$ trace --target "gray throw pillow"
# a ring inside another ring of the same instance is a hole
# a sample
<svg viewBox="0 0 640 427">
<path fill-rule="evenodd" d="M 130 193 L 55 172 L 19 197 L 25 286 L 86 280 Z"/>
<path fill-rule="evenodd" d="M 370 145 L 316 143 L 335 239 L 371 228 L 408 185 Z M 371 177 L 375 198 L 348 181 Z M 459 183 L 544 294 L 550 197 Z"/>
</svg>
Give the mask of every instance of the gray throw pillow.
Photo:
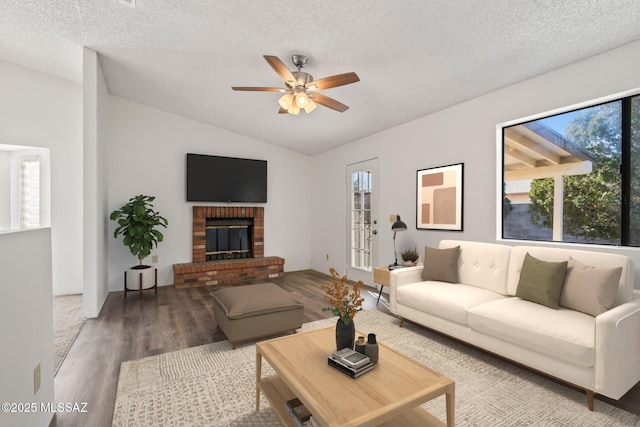
<svg viewBox="0 0 640 427">
<path fill-rule="evenodd" d="M 437 249 L 425 246 L 425 256 L 424 267 L 422 277 L 423 281 L 440 281 L 454 283 L 458 283 L 458 262 L 460 250 L 459 245 L 453 248 L 443 249 Z"/>
<path fill-rule="evenodd" d="M 548 262 L 540 260 L 527 253 L 523 262 L 518 285 L 516 292 L 517 297 L 555 309 L 559 308 L 559 303 L 567 267 L 567 261 L 557 262 Z"/>
<path fill-rule="evenodd" d="M 594 316 L 601 314 L 613 307 L 622 271 L 622 267 L 610 268 L 600 268 L 589 266 L 571 258 L 568 262 L 567 273 L 565 278 L 560 300 L 560 305 L 564 307 L 579 311 Z"/>
</svg>

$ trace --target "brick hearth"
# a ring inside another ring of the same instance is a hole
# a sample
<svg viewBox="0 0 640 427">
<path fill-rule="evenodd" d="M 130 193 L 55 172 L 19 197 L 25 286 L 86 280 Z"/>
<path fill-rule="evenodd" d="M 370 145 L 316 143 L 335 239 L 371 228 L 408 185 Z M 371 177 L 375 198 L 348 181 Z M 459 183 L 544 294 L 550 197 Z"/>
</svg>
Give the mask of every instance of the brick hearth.
<svg viewBox="0 0 640 427">
<path fill-rule="evenodd" d="M 174 264 L 174 283 L 177 288 L 211 285 L 222 285 L 235 284 L 258 279 L 262 280 L 282 276 L 285 259 L 278 257 L 264 257 L 264 207 L 230 207 L 208 206 L 193 206 L 192 239 L 193 243 L 192 256 L 193 263 Z M 251 219 L 253 223 L 253 233 L 252 246 L 253 258 L 210 261 L 206 261 L 206 219 Z"/>
</svg>

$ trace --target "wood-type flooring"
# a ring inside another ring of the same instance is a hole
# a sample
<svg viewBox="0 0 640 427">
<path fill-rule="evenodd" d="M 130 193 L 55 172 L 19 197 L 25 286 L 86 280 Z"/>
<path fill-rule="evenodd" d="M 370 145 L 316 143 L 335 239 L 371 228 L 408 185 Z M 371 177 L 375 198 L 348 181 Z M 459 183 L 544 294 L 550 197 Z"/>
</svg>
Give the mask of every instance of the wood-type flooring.
<svg viewBox="0 0 640 427">
<path fill-rule="evenodd" d="M 55 400 L 59 403 L 86 403 L 87 413 L 57 413 L 51 425 L 56 427 L 79 426 L 85 427 L 89 426 L 104 427 L 111 426 L 120 365 L 124 361 L 131 360 L 223 340 L 225 336 L 218 330 L 214 320 L 211 293 L 216 287 L 203 287 L 177 290 L 174 286 L 159 287 L 157 296 L 151 291 L 146 291 L 141 299 L 136 293 L 129 293 L 124 300 L 124 292 L 113 292 L 109 294 L 98 318 L 88 320 L 68 353 L 55 378 Z M 304 301 L 304 323 L 333 316 L 330 312 L 322 311 L 326 305 L 320 285 L 330 281 L 330 276 L 310 270 L 285 273 L 284 277 L 270 280 Z M 385 293 L 377 306 L 377 290 L 365 286 L 362 293 L 365 299 L 364 308 L 368 310 L 375 309 L 390 314 Z M 619 401 L 606 401 L 640 415 L 640 384 Z"/>
</svg>

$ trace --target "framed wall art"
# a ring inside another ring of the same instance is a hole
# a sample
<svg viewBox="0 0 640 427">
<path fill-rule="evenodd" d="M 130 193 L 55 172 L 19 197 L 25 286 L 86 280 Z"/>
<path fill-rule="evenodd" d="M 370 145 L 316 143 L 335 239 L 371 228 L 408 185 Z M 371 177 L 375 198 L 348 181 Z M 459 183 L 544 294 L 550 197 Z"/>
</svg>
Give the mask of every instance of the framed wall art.
<svg viewBox="0 0 640 427">
<path fill-rule="evenodd" d="M 417 171 L 417 215 L 417 229 L 463 231 L 463 163 L 450 165 L 420 170 Z"/>
</svg>

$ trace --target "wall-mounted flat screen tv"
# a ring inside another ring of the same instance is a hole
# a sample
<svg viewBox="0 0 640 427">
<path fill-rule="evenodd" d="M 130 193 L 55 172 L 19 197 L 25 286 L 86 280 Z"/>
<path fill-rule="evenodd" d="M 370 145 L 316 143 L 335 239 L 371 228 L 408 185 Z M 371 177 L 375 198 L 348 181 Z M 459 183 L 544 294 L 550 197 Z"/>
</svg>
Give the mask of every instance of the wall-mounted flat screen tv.
<svg viewBox="0 0 640 427">
<path fill-rule="evenodd" d="M 187 201 L 216 202 L 244 202 L 267 203 L 267 161 L 195 154 L 187 153 Z"/>
</svg>

